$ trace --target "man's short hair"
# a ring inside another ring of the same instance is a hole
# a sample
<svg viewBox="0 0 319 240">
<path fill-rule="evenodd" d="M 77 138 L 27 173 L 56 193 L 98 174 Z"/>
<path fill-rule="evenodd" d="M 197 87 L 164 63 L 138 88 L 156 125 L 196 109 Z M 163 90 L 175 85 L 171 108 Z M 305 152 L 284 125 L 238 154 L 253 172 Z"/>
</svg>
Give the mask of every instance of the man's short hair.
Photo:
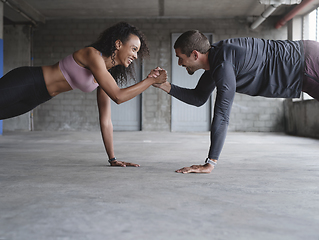
<svg viewBox="0 0 319 240">
<path fill-rule="evenodd" d="M 189 30 L 191 31 L 184 32 L 176 41 L 174 45 L 174 49 L 175 49 L 179 48 L 183 54 L 187 55 L 187 57 L 189 57 L 193 51 L 194 50 L 195 50 L 203 54 L 207 53 L 211 46 L 206 36 L 197 30 Z"/>
</svg>

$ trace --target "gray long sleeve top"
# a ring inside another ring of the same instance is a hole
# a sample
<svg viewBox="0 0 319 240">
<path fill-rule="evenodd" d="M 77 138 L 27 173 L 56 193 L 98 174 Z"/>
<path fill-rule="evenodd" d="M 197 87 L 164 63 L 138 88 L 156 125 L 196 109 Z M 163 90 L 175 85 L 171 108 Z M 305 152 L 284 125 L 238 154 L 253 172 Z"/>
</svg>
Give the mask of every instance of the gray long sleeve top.
<svg viewBox="0 0 319 240">
<path fill-rule="evenodd" d="M 205 71 L 202 75 L 197 85 L 194 89 L 187 89 L 171 84 L 170 95 L 188 104 L 196 106 L 201 106 L 207 101 L 213 90 L 217 87 L 217 94 L 215 102 L 213 121 L 211 127 L 211 144 L 208 157 L 212 159 L 218 159 L 222 149 L 226 136 L 230 113 L 235 94 L 237 92 L 253 96 L 261 96 L 275 98 L 290 98 L 299 97 L 302 89 L 302 80 L 304 65 L 303 41 L 296 41 L 268 40 L 252 38 L 238 38 L 223 40 L 212 45 L 209 54 L 210 70 Z"/>
</svg>

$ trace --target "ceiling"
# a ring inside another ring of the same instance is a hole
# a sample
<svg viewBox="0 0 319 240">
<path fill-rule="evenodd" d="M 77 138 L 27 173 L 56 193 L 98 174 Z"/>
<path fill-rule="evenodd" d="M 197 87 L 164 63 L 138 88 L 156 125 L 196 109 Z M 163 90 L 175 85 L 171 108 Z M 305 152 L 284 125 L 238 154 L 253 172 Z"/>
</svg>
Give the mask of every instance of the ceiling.
<svg viewBox="0 0 319 240">
<path fill-rule="evenodd" d="M 16 23 L 29 21 L 38 22 L 43 22 L 54 19 L 61 19 L 76 18 L 80 19 L 97 18 L 232 18 L 239 17 L 244 18 L 261 15 L 268 5 L 260 4 L 259 0 L 88 0 L 0 0 L 4 2 L 4 14 L 5 18 L 12 22 Z M 271 15 L 282 15 L 295 6 L 282 5 Z M 319 0 L 313 0 L 302 13 L 309 11 L 319 5 Z"/>
</svg>

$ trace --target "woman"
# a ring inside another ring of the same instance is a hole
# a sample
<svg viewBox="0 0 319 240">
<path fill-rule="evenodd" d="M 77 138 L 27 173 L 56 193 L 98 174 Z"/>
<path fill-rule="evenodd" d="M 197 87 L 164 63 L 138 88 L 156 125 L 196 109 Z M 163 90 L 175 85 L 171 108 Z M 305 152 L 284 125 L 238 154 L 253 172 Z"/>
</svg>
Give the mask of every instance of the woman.
<svg viewBox="0 0 319 240">
<path fill-rule="evenodd" d="M 44 102 L 61 93 L 69 91 L 73 89 L 79 89 L 85 92 L 90 92 L 97 88 L 97 100 L 99 112 L 99 117 L 102 136 L 106 151 L 108 155 L 111 166 L 139 166 L 139 165 L 116 160 L 113 145 L 113 128 L 111 120 L 111 114 L 110 99 L 119 104 L 129 100 L 140 94 L 150 86 L 156 83 L 162 83 L 166 81 L 167 73 L 161 69 L 159 74 L 155 75 L 150 74 L 146 79 L 132 86 L 123 89 L 119 88 L 117 84 L 127 83 L 128 77 L 134 77 L 132 62 L 139 57 L 143 59 L 144 56 L 149 54 L 144 35 L 135 27 L 124 22 L 115 25 L 103 31 L 97 41 L 91 45 L 77 51 L 51 66 L 33 67 L 22 67 L 15 69 L 8 73 L 0 79 L 0 119 L 5 119 L 17 116 L 27 112 Z"/>
</svg>

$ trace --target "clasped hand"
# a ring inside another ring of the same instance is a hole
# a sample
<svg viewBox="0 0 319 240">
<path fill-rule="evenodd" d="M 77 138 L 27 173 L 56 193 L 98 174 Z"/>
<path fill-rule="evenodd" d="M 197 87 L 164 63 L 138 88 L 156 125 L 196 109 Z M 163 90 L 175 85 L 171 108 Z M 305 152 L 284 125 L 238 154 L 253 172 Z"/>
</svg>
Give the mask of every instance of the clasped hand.
<svg viewBox="0 0 319 240">
<path fill-rule="evenodd" d="M 159 67 L 156 68 L 152 70 L 151 71 L 148 75 L 149 78 L 153 78 L 157 80 L 156 83 L 153 84 L 153 86 L 158 87 L 162 84 L 167 81 L 167 71 Z"/>
</svg>

